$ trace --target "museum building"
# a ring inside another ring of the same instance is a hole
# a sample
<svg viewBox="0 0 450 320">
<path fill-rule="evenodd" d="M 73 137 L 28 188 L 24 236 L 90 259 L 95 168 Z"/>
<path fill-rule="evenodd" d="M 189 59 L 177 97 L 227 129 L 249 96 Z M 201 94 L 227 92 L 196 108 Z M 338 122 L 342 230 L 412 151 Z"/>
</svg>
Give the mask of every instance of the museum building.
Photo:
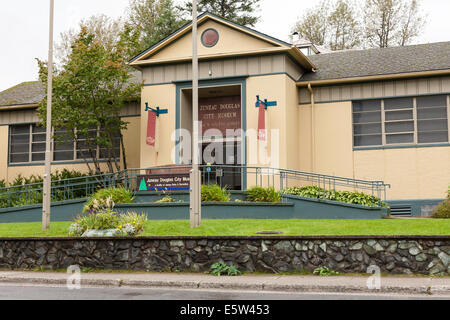
<svg viewBox="0 0 450 320">
<path fill-rule="evenodd" d="M 414 214 L 423 214 L 428 207 L 442 201 L 450 183 L 450 42 L 436 43 L 391 48 L 329 52 L 304 41 L 285 42 L 209 13 L 202 13 L 198 19 L 199 89 L 199 117 L 202 122 L 200 141 L 206 147 L 213 137 L 207 133 L 212 129 L 222 133 L 223 147 L 234 149 L 232 159 L 226 159 L 226 165 L 267 166 L 365 180 L 383 181 L 391 185 L 387 197 L 392 206 L 409 207 Z M 134 67 L 133 81 L 143 82 L 141 100 L 126 104 L 122 115 L 129 124 L 124 136 L 128 168 L 146 168 L 184 164 L 181 131 L 192 132 L 192 24 L 187 24 L 129 61 L 130 66 Z M 45 149 L 45 134 L 38 125 L 36 110 L 45 93 L 39 81 L 21 84 L 0 93 L 0 180 L 13 181 L 17 175 L 42 174 Z M 81 149 L 73 143 L 54 147 L 53 170 L 67 168 L 82 171 L 87 168 L 80 156 Z M 267 135 L 265 139 L 269 158 L 276 159 L 276 164 L 263 162 L 251 155 L 256 141 L 245 133 L 261 131 L 261 115 Z"/>
</svg>

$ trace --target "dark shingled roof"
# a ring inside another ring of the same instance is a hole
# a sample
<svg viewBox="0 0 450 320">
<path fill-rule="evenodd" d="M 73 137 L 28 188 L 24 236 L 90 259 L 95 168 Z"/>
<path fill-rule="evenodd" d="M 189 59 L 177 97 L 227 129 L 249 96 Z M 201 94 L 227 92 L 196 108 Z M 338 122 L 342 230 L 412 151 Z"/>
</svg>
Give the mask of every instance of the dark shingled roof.
<svg viewBox="0 0 450 320">
<path fill-rule="evenodd" d="M 37 104 L 41 102 L 45 95 L 43 87 L 41 82 L 36 81 L 34 82 L 25 82 L 8 89 L 4 91 L 0 92 L 0 106 L 24 105 L 31 104 Z"/>
<path fill-rule="evenodd" d="M 317 72 L 305 74 L 300 80 L 302 82 L 322 80 L 342 79 L 347 78 L 371 76 L 442 70 L 450 69 L 450 42 L 436 43 L 379 49 L 359 50 L 350 50 L 309 56 L 309 58 L 317 68 Z"/>
<path fill-rule="evenodd" d="M 2 107 L 18 105 L 39 104 L 44 98 L 46 94 L 43 86 L 41 82 L 36 81 L 34 82 L 25 82 L 8 89 L 4 91 L 0 92 L 0 108 Z M 142 80 L 142 75 L 140 71 L 132 71 L 130 81 L 132 83 L 140 83 Z"/>
</svg>

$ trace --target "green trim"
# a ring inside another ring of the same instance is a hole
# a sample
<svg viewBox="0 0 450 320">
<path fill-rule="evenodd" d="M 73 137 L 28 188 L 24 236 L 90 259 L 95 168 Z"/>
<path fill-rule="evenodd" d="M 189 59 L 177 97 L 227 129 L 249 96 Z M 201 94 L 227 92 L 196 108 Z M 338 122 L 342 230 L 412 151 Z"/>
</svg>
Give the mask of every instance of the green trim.
<svg viewBox="0 0 450 320">
<path fill-rule="evenodd" d="M 203 80 L 199 80 L 199 88 L 204 87 L 212 86 L 235 85 L 241 85 L 242 121 L 242 129 L 245 133 L 247 129 L 247 115 L 246 117 L 247 109 L 246 100 L 247 96 L 246 85 L 246 76 L 242 76 L 238 77 L 230 77 L 219 79 Z M 180 132 L 179 131 L 181 127 L 181 120 L 180 116 L 181 108 L 181 90 L 193 87 L 192 86 L 192 81 L 181 81 L 176 83 L 176 122 L 175 126 L 176 130 L 176 141 L 175 139 L 176 147 L 175 153 L 176 159 L 176 164 L 180 164 L 179 151 Z M 247 150 L 246 139 L 241 140 L 242 148 L 242 166 L 245 166 L 247 162 Z M 244 172 L 243 179 L 243 189 L 245 190 L 247 187 L 247 176 Z"/>
<path fill-rule="evenodd" d="M 273 72 L 275 73 L 254 74 L 248 74 L 242 75 L 230 76 L 211 78 L 203 78 L 198 80 L 201 81 L 215 81 L 226 80 L 235 78 L 237 79 L 253 77 L 269 76 L 276 75 L 285 75 L 295 82 L 296 81 L 289 73 L 285 72 Z M 158 85 L 179 84 L 190 83 L 193 81 L 191 80 L 174 80 L 176 81 L 158 83 L 152 84 L 144 84 L 145 87 L 158 86 Z"/>
<path fill-rule="evenodd" d="M 216 29 L 212 28 L 207 28 L 209 29 L 204 30 L 200 38 L 201 40 L 202 45 L 207 48 L 211 48 L 215 46 L 220 41 L 220 37 L 219 33 Z M 204 41 L 204 36 L 206 32 L 211 31 L 212 31 L 216 33 L 217 37 L 217 40 L 214 44 L 210 45 L 206 44 Z"/>
<path fill-rule="evenodd" d="M 384 146 L 364 147 L 353 147 L 353 151 L 359 151 L 376 150 L 380 150 L 399 149 L 420 148 L 442 147 L 450 147 L 450 143 L 440 143 L 436 144 L 432 144 L 414 145 L 408 145 Z"/>
</svg>

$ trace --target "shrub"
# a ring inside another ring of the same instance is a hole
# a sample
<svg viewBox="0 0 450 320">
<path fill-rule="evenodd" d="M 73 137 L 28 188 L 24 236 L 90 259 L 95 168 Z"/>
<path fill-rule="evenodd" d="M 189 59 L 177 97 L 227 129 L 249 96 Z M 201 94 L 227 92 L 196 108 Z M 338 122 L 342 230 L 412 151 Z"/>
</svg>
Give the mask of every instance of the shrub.
<svg viewBox="0 0 450 320">
<path fill-rule="evenodd" d="M 433 214 L 433 218 L 440 219 L 450 219 L 450 200 L 446 200 L 440 204 L 439 205 L 434 211 Z"/>
<path fill-rule="evenodd" d="M 123 204 L 132 203 L 134 199 L 133 193 L 129 190 L 123 187 L 112 187 L 110 188 L 102 189 L 98 191 L 90 198 L 86 204 L 83 209 L 83 213 L 103 208 L 106 204 L 106 200 L 111 197 L 111 201 L 115 204 Z"/>
<path fill-rule="evenodd" d="M 371 207 L 376 207 L 381 204 L 381 208 L 389 208 L 388 204 L 382 201 L 378 198 L 373 196 L 358 192 L 341 191 L 331 190 L 326 190 L 322 188 L 315 186 L 309 186 L 305 187 L 294 187 L 283 190 L 282 193 L 285 194 L 299 196 L 308 198 L 323 199 L 341 202 L 345 203 L 354 204 Z"/>
<path fill-rule="evenodd" d="M 177 200 L 173 198 L 169 195 L 166 196 L 160 200 L 154 202 L 157 203 L 172 203 L 177 202 Z"/>
<path fill-rule="evenodd" d="M 447 200 L 446 200 L 440 204 L 439 205 L 433 212 L 433 213 L 432 217 L 438 219 L 449 219 L 450 217 L 450 185 L 447 192 Z"/>
<path fill-rule="evenodd" d="M 221 188 L 220 186 L 216 185 L 202 185 L 201 192 L 202 203 L 203 202 L 228 202 L 232 199 L 230 195 L 226 188 Z"/>
<path fill-rule="evenodd" d="M 339 273 L 334 271 L 335 270 L 330 269 L 327 267 L 319 267 L 321 268 L 316 268 L 313 273 L 315 275 L 324 276 L 328 276 L 339 275 Z"/>
<path fill-rule="evenodd" d="M 216 276 L 220 276 L 223 274 L 225 274 L 229 276 L 236 276 L 241 274 L 237 267 L 232 264 L 229 266 L 227 265 L 223 262 L 219 262 L 214 264 L 211 266 L 211 274 Z"/>
<path fill-rule="evenodd" d="M 114 203 L 109 196 L 105 202 L 105 206 L 106 207 L 90 211 L 89 215 L 83 215 L 77 218 L 69 227 L 69 236 L 82 236 L 87 230 L 114 230 L 114 235 L 133 236 L 140 234 L 144 231 L 147 218 L 144 214 L 140 215 L 133 212 L 119 215 L 113 211 Z M 97 207 L 98 201 L 94 199 L 94 207 Z"/>
<path fill-rule="evenodd" d="M 275 189 L 271 187 L 269 188 L 257 187 L 257 186 L 251 188 L 247 190 L 247 197 L 248 201 L 255 202 L 268 202 L 275 203 L 280 201 L 280 195 L 279 193 L 275 191 Z"/>
</svg>

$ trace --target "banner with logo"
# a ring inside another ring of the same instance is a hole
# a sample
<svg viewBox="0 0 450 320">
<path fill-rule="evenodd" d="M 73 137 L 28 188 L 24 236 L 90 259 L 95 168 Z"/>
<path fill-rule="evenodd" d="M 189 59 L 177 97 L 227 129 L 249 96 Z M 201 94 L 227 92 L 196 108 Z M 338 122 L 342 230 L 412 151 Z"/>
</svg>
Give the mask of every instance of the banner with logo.
<svg viewBox="0 0 450 320">
<path fill-rule="evenodd" d="M 155 147 L 156 137 L 156 124 L 157 116 L 155 112 L 149 111 L 148 114 L 148 119 L 147 136 L 146 141 L 147 145 Z"/>
<path fill-rule="evenodd" d="M 258 126 L 258 140 L 262 141 L 266 141 L 266 134 L 265 115 L 265 107 L 263 103 L 260 103 L 259 109 Z"/>
</svg>

